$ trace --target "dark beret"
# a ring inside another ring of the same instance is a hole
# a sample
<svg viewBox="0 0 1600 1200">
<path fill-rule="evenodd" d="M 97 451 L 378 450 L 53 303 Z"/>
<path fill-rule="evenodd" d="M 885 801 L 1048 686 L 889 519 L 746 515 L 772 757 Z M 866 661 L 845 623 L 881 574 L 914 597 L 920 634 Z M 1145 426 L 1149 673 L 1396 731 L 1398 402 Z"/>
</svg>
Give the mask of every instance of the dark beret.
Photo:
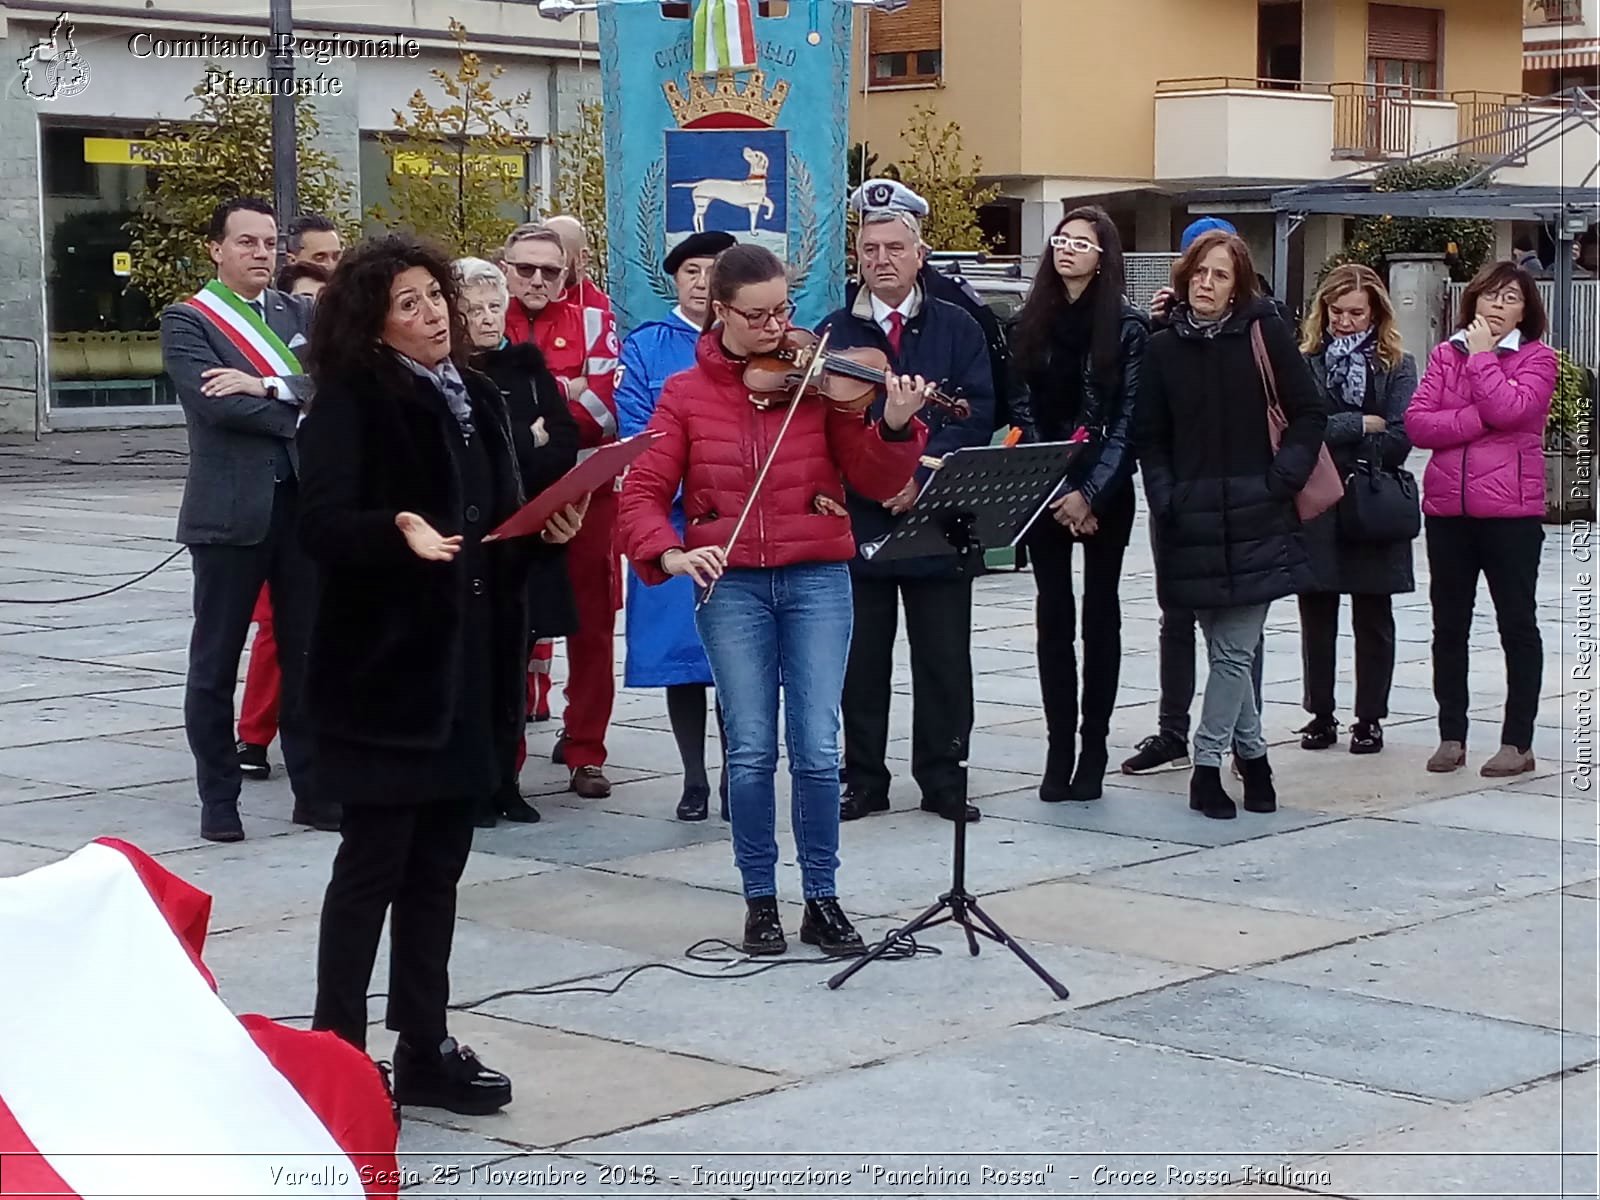
<svg viewBox="0 0 1600 1200">
<path fill-rule="evenodd" d="M 701 257 L 713 257 L 737 243 L 737 239 L 729 233 L 720 231 L 707 231 L 690 235 L 671 250 L 664 261 L 664 269 L 669 276 L 674 275 L 688 259 Z"/>
</svg>

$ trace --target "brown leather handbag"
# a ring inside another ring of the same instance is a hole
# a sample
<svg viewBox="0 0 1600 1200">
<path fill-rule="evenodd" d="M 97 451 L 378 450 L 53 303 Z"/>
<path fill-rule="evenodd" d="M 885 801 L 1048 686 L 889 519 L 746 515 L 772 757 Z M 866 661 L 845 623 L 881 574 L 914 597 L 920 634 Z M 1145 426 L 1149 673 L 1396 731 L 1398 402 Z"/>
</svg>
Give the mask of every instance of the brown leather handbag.
<svg viewBox="0 0 1600 1200">
<path fill-rule="evenodd" d="M 1294 497 L 1295 507 L 1302 522 L 1307 522 L 1321 515 L 1338 504 L 1344 494 L 1344 486 L 1325 442 L 1320 446 L 1317 461 L 1305 485 Z M 1274 371 L 1266 348 L 1259 321 L 1251 323 L 1250 336 L 1253 353 L 1266 395 L 1269 436 L 1274 453 L 1278 452 L 1288 419 L 1281 405 Z"/>
</svg>

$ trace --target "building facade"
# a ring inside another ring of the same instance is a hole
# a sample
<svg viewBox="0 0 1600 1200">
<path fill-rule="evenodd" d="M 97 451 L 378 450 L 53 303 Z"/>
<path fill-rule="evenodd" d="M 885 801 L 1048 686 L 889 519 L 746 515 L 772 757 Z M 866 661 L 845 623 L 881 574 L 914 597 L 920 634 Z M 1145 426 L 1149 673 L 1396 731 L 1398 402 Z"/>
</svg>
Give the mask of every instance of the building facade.
<svg viewBox="0 0 1600 1200">
<path fill-rule="evenodd" d="M 190 118 L 195 110 L 191 91 L 216 68 L 248 81 L 267 77 L 268 0 L 223 0 L 203 6 L 172 0 L 100 0 L 64 9 L 56 0 L 0 0 L 0 60 L 8 64 L 0 121 L 0 432 L 170 422 L 176 417 L 162 370 L 150 306 L 126 288 L 129 242 L 123 225 L 144 200 L 151 168 L 140 163 L 141 138 L 153 120 Z M 494 85 L 498 95 L 530 94 L 525 111 L 530 136 L 515 168 L 534 186 L 548 192 L 552 167 L 550 137 L 576 125 L 579 101 L 597 93 L 595 17 L 558 22 L 543 19 L 533 4 L 479 0 L 417 0 L 381 6 L 352 6 L 325 0 L 297 0 L 294 30 L 306 53 L 294 66 L 317 114 L 320 144 L 342 165 L 362 213 L 386 199 L 390 155 L 376 139 L 419 87 L 438 105 L 446 102 L 428 72 L 453 72 L 459 60 L 449 29 L 452 16 L 468 29 L 468 46 L 505 73 Z M 44 396 L 35 387 L 34 346 L 43 351 Z"/>
<path fill-rule="evenodd" d="M 1386 161 L 1453 146 L 1487 161 L 1513 146 L 1524 103 L 1523 13 L 1506 0 L 1125 0 L 1114 3 L 1061 3 L 1056 0 L 913 0 L 905 13 L 867 15 L 858 52 L 867 69 L 854 92 L 853 133 L 885 162 L 893 161 L 904 124 L 918 105 L 932 105 L 943 118 L 960 121 L 967 147 L 981 155 L 984 176 L 1003 187 L 1003 199 L 984 216 L 1003 252 L 1034 256 L 1065 208 L 1080 202 L 1101 203 L 1113 214 L 1130 250 L 1171 251 L 1181 228 L 1201 212 L 1228 216 L 1251 244 L 1262 270 L 1272 275 L 1273 225 L 1267 198 L 1273 188 L 1336 179 Z M 1500 183 L 1578 186 L 1596 160 L 1593 134 L 1576 131 L 1498 173 Z M 1299 292 L 1343 237 L 1342 220 L 1316 218 L 1296 233 L 1288 269 L 1291 292 Z"/>
</svg>

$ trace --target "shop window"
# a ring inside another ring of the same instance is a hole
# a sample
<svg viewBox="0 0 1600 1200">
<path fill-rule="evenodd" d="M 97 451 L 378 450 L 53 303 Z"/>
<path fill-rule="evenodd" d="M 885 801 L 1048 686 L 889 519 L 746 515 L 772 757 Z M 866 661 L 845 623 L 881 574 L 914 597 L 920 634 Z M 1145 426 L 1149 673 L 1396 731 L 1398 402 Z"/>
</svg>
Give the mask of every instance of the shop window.
<svg viewBox="0 0 1600 1200">
<path fill-rule="evenodd" d="M 375 134 L 363 133 L 361 141 L 359 164 L 360 204 L 366 234 L 384 233 L 385 226 L 373 220 L 370 214 L 375 205 L 393 212 L 393 201 L 388 179 L 392 170 L 391 151 L 380 142 Z M 505 168 L 519 173 L 524 188 L 539 186 L 542 182 L 538 175 L 540 144 L 534 143 L 521 150 L 500 152 L 497 156 L 508 160 Z M 523 222 L 538 216 L 526 205 L 513 200 L 502 206 L 498 213 L 509 225 Z M 493 251 L 497 247 L 479 247 L 476 252 Z"/>
</svg>

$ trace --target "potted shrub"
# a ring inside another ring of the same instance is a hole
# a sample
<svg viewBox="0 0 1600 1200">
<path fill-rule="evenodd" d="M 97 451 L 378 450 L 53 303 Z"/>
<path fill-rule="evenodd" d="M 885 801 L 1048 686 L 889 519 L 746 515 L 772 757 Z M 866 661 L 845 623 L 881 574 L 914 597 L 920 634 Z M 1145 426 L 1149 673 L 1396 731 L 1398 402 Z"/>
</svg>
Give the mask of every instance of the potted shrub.
<svg viewBox="0 0 1600 1200">
<path fill-rule="evenodd" d="M 1576 519 L 1593 519 L 1595 515 L 1593 413 L 1595 375 L 1562 351 L 1556 389 L 1553 397 L 1544 439 L 1546 474 L 1546 523 L 1561 524 Z"/>
</svg>

